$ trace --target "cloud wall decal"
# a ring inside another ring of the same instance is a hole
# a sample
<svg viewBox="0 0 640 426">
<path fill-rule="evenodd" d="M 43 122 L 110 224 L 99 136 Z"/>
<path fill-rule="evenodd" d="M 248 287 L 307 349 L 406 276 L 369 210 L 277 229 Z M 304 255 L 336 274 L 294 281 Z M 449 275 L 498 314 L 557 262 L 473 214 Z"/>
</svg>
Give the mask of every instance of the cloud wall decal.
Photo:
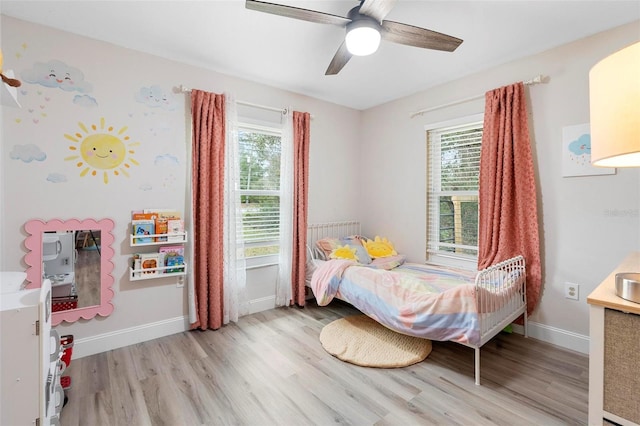
<svg viewBox="0 0 640 426">
<path fill-rule="evenodd" d="M 20 160 L 26 163 L 29 163 L 33 161 L 44 161 L 47 157 L 45 153 L 40 150 L 40 148 L 33 144 L 28 144 L 24 145 L 14 145 L 14 146 L 10 153 L 10 158 L 16 160 Z"/>
<path fill-rule="evenodd" d="M 21 71 L 21 77 L 24 82 L 41 85 L 46 87 L 55 88 L 59 88 L 65 91 L 77 91 L 83 93 L 92 91 L 92 85 L 84 80 L 84 74 L 78 69 L 70 66 L 58 60 L 52 60 L 46 63 L 36 62 L 33 68 Z"/>
<path fill-rule="evenodd" d="M 171 110 L 175 109 L 175 103 L 173 98 L 170 94 L 165 92 L 159 85 L 154 85 L 149 87 L 141 87 L 134 97 L 136 101 L 144 104 L 149 107 L 166 109 L 167 110 Z"/>
</svg>

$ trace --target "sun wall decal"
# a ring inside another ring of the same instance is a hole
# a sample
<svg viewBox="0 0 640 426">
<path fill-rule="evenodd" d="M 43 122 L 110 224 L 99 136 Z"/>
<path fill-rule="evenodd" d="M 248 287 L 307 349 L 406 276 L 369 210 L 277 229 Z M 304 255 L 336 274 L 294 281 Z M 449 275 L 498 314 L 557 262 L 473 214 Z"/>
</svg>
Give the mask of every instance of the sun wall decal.
<svg viewBox="0 0 640 426">
<path fill-rule="evenodd" d="M 75 144 L 69 146 L 69 150 L 76 154 L 66 157 L 64 161 L 72 161 L 77 160 L 76 166 L 81 169 L 80 176 L 83 177 L 87 175 L 98 176 L 102 169 L 103 183 L 108 184 L 110 172 L 114 176 L 122 175 L 129 177 L 128 171 L 133 165 L 140 165 L 131 155 L 136 154 L 132 148 L 141 144 L 137 142 L 130 142 L 130 137 L 126 135 L 127 127 L 125 126 L 116 131 L 113 126 L 105 126 L 105 119 L 101 117 L 99 126 L 94 124 L 88 127 L 81 121 L 78 125 L 82 131 L 71 134 L 65 134 L 64 137 Z"/>
</svg>

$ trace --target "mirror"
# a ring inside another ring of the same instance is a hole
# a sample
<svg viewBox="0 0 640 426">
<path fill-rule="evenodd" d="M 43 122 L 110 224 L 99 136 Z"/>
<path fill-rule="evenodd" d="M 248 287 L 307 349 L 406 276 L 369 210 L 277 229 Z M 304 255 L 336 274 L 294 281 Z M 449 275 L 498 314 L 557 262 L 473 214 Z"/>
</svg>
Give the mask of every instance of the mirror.
<svg viewBox="0 0 640 426">
<path fill-rule="evenodd" d="M 29 251 L 25 257 L 25 262 L 28 266 L 27 273 L 28 288 L 38 288 L 44 278 L 50 279 L 52 286 L 52 308 L 53 312 L 52 325 L 58 325 L 61 321 L 74 322 L 80 318 L 91 319 L 97 315 L 108 316 L 114 308 L 111 302 L 113 295 L 112 285 L 114 280 L 111 274 L 113 267 L 112 259 L 114 252 L 112 248 L 114 222 L 109 219 L 95 220 L 91 219 L 81 220 L 72 219 L 66 221 L 55 219 L 48 222 L 33 219 L 25 224 L 25 230 L 29 235 L 24 243 Z"/>
</svg>

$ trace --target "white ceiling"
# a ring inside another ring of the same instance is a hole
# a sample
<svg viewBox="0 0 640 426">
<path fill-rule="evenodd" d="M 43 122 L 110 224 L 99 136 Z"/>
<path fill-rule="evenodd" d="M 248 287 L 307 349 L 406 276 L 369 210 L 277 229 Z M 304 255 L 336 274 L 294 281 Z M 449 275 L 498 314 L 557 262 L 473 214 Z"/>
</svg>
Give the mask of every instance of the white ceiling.
<svg viewBox="0 0 640 426">
<path fill-rule="evenodd" d="M 343 38 L 344 30 L 338 27 L 286 18 L 245 9 L 244 0 L 174 1 L 2 1 L 0 7 L 2 14 L 63 30 L 314 97 L 357 109 L 366 109 L 493 66 L 533 54 L 636 20 L 640 34 L 640 0 L 623 1 L 613 0 L 588 1 L 566 0 L 544 1 L 505 0 L 499 1 L 470 0 L 422 1 L 399 0 L 386 19 L 433 30 L 463 39 L 462 45 L 453 53 L 426 50 L 383 41 L 377 53 L 367 57 L 354 57 L 337 76 L 325 76 L 324 72 Z M 295 1 L 288 0 L 269 1 L 344 16 L 358 2 L 354 0 Z"/>
</svg>

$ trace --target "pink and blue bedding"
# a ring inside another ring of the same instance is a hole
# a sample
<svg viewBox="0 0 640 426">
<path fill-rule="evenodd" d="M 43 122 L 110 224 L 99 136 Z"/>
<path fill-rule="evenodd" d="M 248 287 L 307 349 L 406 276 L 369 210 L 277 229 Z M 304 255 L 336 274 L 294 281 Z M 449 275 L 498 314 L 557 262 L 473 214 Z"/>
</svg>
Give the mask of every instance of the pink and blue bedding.
<svg viewBox="0 0 640 426">
<path fill-rule="evenodd" d="M 350 260 L 338 259 L 320 263 L 313 274 L 310 285 L 320 306 L 325 306 L 335 298 L 348 302 L 365 314 L 387 327 L 401 333 L 437 341 L 450 341 L 477 346 L 480 342 L 479 318 L 488 308 L 480 310 L 477 306 L 490 306 L 492 310 L 499 309 L 508 298 L 512 296 L 512 291 L 501 290 L 507 287 L 514 290 L 517 286 L 504 286 L 505 282 L 520 279 L 521 272 L 500 275 L 494 284 L 476 288 L 475 279 L 477 272 L 432 265 L 405 263 L 396 259 L 384 266 L 362 265 Z M 478 303 L 479 297 L 491 303 Z"/>
</svg>

